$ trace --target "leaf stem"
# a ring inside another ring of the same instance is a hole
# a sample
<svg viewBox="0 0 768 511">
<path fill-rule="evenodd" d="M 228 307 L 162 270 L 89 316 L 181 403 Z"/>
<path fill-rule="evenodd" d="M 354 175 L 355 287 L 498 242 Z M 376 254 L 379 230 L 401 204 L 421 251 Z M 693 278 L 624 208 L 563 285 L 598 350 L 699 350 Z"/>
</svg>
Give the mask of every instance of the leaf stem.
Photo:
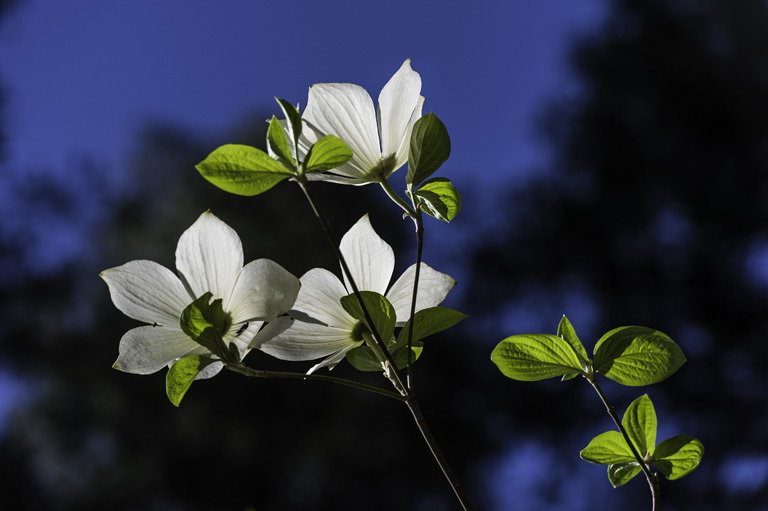
<svg viewBox="0 0 768 511">
<path fill-rule="evenodd" d="M 393 202 L 394 202 L 404 210 L 407 216 L 414 217 L 416 213 L 413 208 L 404 201 L 392 188 L 387 179 L 380 175 L 379 181 L 378 181 L 383 189 Z"/>
<path fill-rule="evenodd" d="M 652 473 L 648 465 L 638 451 L 621 422 L 613 406 L 609 404 L 605 395 L 602 391 L 593 372 L 590 372 L 584 376 L 597 393 L 605 406 L 608 413 L 623 436 L 626 442 L 639 464 L 648 482 L 652 497 L 652 511 L 656 511 L 658 498 L 660 492 L 658 476 Z"/>
<path fill-rule="evenodd" d="M 396 393 L 373 386 L 354 381 L 336 377 L 323 375 L 273 371 L 265 370 L 258 370 L 247 366 L 241 363 L 235 364 L 227 364 L 225 367 L 230 370 L 244 375 L 249 377 L 260 378 L 275 378 L 324 381 L 341 385 L 352 387 L 370 392 L 401 401 L 406 401 L 404 397 Z"/>
<path fill-rule="evenodd" d="M 412 352 L 412 344 L 414 329 L 416 308 L 422 258 L 424 235 L 424 231 L 422 213 L 420 209 L 416 207 L 416 212 L 412 217 L 416 226 L 417 254 L 411 307 L 407 346 L 407 384 L 409 389 L 413 389 Z"/>
</svg>

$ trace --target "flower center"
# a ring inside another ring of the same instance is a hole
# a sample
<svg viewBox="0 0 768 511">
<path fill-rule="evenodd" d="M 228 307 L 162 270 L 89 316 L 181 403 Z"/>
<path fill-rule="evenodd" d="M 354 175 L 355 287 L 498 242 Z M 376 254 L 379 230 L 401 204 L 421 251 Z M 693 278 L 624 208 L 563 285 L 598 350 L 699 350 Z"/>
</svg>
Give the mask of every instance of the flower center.
<svg viewBox="0 0 768 511">
<path fill-rule="evenodd" d="M 354 326 L 350 335 L 353 341 L 360 342 L 364 341 L 363 334 L 364 333 L 369 331 L 364 324 L 359 320 Z"/>
</svg>

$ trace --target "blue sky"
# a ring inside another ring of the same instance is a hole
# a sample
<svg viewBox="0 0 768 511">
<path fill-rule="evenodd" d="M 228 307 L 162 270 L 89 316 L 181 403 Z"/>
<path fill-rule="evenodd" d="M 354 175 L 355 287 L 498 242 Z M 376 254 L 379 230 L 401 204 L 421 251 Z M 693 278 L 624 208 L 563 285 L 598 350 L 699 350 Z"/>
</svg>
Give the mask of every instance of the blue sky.
<svg viewBox="0 0 768 511">
<path fill-rule="evenodd" d="M 304 105 L 309 85 L 319 82 L 352 82 L 366 87 L 374 98 L 405 58 L 413 57 L 413 68 L 422 74 L 425 111 L 434 111 L 447 124 L 455 149 L 444 171 L 460 185 L 475 179 L 492 182 L 510 178 L 540 162 L 542 149 L 534 137 L 531 118 L 547 97 L 563 95 L 570 85 L 564 58 L 570 36 L 594 25 L 605 10 L 598 0 L 493 1 L 481 0 L 471 4 L 404 0 L 374 3 L 357 0 L 270 2 L 239 0 L 215 2 L 181 0 L 114 2 L 91 0 L 25 0 L 6 22 L 0 35 L 0 71 L 10 92 L 9 117 L 9 167 L 22 170 L 31 167 L 61 169 L 74 157 L 86 153 L 112 172 L 119 172 L 135 132 L 147 120 L 163 120 L 206 133 L 220 133 L 260 107 L 278 112 L 272 98 L 277 95 Z"/>
</svg>

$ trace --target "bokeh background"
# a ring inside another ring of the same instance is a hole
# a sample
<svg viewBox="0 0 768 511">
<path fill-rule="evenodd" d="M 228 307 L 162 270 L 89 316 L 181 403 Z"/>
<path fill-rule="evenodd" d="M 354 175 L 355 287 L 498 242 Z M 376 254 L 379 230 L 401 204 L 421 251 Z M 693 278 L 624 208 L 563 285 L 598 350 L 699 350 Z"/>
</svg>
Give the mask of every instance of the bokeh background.
<svg viewBox="0 0 768 511">
<path fill-rule="evenodd" d="M 223 142 L 263 146 L 266 119 L 277 112 L 274 95 L 303 105 L 312 82 L 353 82 L 367 87 L 373 98 L 406 57 L 423 78 L 426 111 L 438 113 L 453 138 L 453 155 L 440 171 L 462 190 L 465 210 L 449 226 L 428 220 L 425 260 L 460 282 L 445 303 L 472 316 L 459 326 L 429 342 L 415 372 L 423 412 L 478 510 L 645 510 L 651 503 L 643 478 L 612 490 L 603 468 L 580 460 L 577 452 L 612 423 L 584 381 L 524 383 L 504 379 L 488 359 L 491 350 L 502 338 L 517 333 L 554 332 L 562 314 L 568 315 L 588 350 L 605 330 L 635 323 L 662 329 L 680 344 L 689 360 L 670 380 L 645 388 L 624 388 L 606 381 L 604 389 L 620 412 L 643 391 L 651 396 L 659 416 L 659 439 L 686 433 L 702 439 L 707 450 L 700 468 L 677 482 L 662 482 L 662 510 L 768 510 L 768 341 L 768 5 L 759 0 L 578 0 L 443 2 L 332 0 L 325 2 L 190 1 L 0 0 L 0 443 L 0 508 L 46 510 L 452 510 L 458 507 L 403 405 L 375 396 L 322 383 L 248 379 L 230 372 L 195 384 L 178 410 L 165 399 L 163 373 L 141 377 L 111 370 L 121 335 L 136 324 L 114 308 L 98 272 L 133 259 L 151 259 L 172 268 L 176 239 L 207 208 L 240 232 L 248 260 L 269 256 L 297 275 L 313 267 L 337 268 L 308 207 L 295 187 L 285 182 L 255 200 L 230 196 L 203 182 L 193 166 Z M 369 211 L 376 230 L 396 248 L 399 271 L 413 262 L 412 228 L 378 189 L 318 184 L 314 189 L 339 235 Z M 304 371 L 310 364 L 286 364 L 254 352 L 246 359 L 254 367 Z M 402 171 L 392 178 L 396 189 L 404 188 Z M 344 363 L 333 373 L 355 377 Z"/>
</svg>

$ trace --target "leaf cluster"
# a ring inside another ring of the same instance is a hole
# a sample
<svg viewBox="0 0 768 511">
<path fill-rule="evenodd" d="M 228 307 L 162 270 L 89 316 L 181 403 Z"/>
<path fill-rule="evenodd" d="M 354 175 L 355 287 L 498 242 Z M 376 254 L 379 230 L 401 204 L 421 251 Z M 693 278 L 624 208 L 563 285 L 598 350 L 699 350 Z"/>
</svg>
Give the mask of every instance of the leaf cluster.
<svg viewBox="0 0 768 511">
<path fill-rule="evenodd" d="M 646 394 L 634 400 L 627 409 L 622 420 L 622 425 L 635 448 L 648 466 L 653 465 L 669 480 L 679 479 L 697 468 L 704 453 L 704 446 L 698 439 L 687 435 L 678 435 L 665 440 L 656 445 L 657 418 L 652 402 Z M 622 486 L 643 470 L 621 433 L 617 431 L 607 431 L 593 438 L 580 454 L 581 458 L 592 463 L 608 465 L 608 478 L 614 487 Z"/>
</svg>

